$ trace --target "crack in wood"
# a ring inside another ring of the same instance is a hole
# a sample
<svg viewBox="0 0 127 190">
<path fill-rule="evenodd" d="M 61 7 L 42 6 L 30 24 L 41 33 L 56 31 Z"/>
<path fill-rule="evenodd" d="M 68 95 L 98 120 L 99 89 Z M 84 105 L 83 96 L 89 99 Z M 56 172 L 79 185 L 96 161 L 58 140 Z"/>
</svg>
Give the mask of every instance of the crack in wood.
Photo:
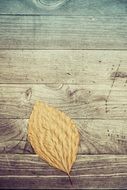
<svg viewBox="0 0 127 190">
<path fill-rule="evenodd" d="M 26 90 L 25 95 L 27 100 L 30 100 L 32 96 L 32 88 L 30 88 Z"/>
<path fill-rule="evenodd" d="M 113 83 L 112 81 L 111 87 L 108 94 L 107 98 L 105 102 L 105 110 L 107 114 L 109 112 L 108 107 L 108 101 L 110 97 L 112 90 L 114 86 L 117 75 L 118 72 L 120 67 L 120 64 L 119 64 L 116 70 L 115 74 L 113 78 Z"/>
<path fill-rule="evenodd" d="M 113 77 L 120 78 L 127 78 L 127 72 L 120 72 L 116 71 L 118 72 L 113 72 L 111 76 L 111 77 L 115 78 Z"/>
</svg>

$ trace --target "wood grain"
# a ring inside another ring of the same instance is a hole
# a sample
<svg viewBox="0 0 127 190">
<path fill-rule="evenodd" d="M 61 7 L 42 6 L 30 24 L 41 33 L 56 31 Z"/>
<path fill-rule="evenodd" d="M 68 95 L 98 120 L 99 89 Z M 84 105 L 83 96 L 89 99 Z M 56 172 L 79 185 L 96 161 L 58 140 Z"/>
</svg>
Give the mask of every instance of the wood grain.
<svg viewBox="0 0 127 190">
<path fill-rule="evenodd" d="M 44 16 L 25 16 L 12 15 L 14 16 L 6 15 L 0 15 L 0 49 L 127 49 L 127 15 L 113 16 L 105 16 L 107 15 L 93 17 L 91 16 L 48 16 L 50 17 Z"/>
<path fill-rule="evenodd" d="M 34 189 L 51 189 L 64 188 L 68 189 L 95 188 L 99 189 L 106 188 L 110 188 L 127 189 L 127 95 L 127 0 L 68 0 L 63 6 L 45 8 L 36 3 L 36 0 L 0 0 L 0 189 L 19 189 L 23 188 Z M 80 145 L 77 160 L 72 170 L 71 174 L 72 186 L 70 183 L 67 175 L 51 167 L 35 155 L 33 150 L 27 139 L 27 133 L 28 119 L 35 101 L 40 99 L 58 108 L 66 113 L 76 121 L 80 134 Z"/>
<path fill-rule="evenodd" d="M 26 145 L 27 141 L 27 121 L 22 119 L 18 120 L 10 119 L 0 119 L 0 153 L 24 153 L 26 148 L 26 152 L 28 153 Z M 29 144 L 29 148 L 31 148 L 31 147 Z M 31 150 L 33 149 L 29 149 Z"/>
<path fill-rule="evenodd" d="M 0 155 L 0 161 L 1 165 L 0 170 L 0 185 L 1 189 L 9 187 L 9 189 L 20 188 L 33 188 L 48 189 L 52 187 L 55 188 L 69 188 L 79 189 L 80 188 L 120 188 L 127 188 L 127 180 L 126 182 L 127 175 L 126 170 L 127 172 L 127 156 L 120 156 L 109 155 L 105 156 L 105 155 L 96 156 L 82 155 L 78 156 L 77 160 L 75 164 L 72 169 L 71 176 L 72 181 L 73 185 L 70 184 L 68 177 L 66 174 L 49 166 L 35 155 L 7 155 L 3 154 L 5 155 Z"/>
<path fill-rule="evenodd" d="M 56 84 L 44 85 L 38 84 L 40 85 L 27 84 L 23 85 L 13 84 L 0 84 L 0 118 L 29 118 L 32 108 L 36 101 L 41 100 L 53 106 L 58 108 L 66 113 L 73 118 L 83 118 L 88 119 L 86 118 L 103 119 L 127 119 L 127 87 L 123 87 L 120 83 L 116 81 L 113 86 L 101 85 L 62 85 Z"/>
<path fill-rule="evenodd" d="M 117 73 L 116 78 L 117 82 L 120 82 L 124 89 L 126 85 L 127 75 L 127 51 L 109 51 L 97 50 L 93 51 L 85 50 L 42 50 L 0 50 L 0 83 L 32 83 L 36 84 L 49 83 L 79 84 L 92 85 L 90 84 L 105 85 L 111 85 L 115 74 L 118 67 L 120 64 L 119 70 Z"/>
<path fill-rule="evenodd" d="M 21 0 L 23 1 L 15 0 L 0 0 L 0 14 L 19 14 L 21 15 L 26 14 L 30 15 L 29 14 L 39 15 L 37 14 L 44 15 L 57 15 L 55 16 L 62 15 L 87 15 L 92 16 L 101 15 L 99 16 L 106 15 L 120 15 L 127 14 L 126 0 L 90 0 L 92 1 L 86 0 L 68 0 L 64 5 L 64 6 L 59 7 L 56 9 L 46 9 L 42 6 L 39 6 L 41 5 L 36 3 L 35 4 L 36 0 L 33 1 L 29 0 Z"/>
<path fill-rule="evenodd" d="M 80 135 L 81 142 L 80 140 L 79 154 L 127 154 L 127 130 L 126 126 L 127 124 L 127 120 L 85 120 L 75 119 Z M 34 153 L 34 152 L 30 144 L 27 139 L 27 132 L 28 120 L 24 119 L 0 119 L 0 153 L 12 153 L 10 154 L 18 153 L 23 154 L 25 153 L 30 154 Z"/>
</svg>

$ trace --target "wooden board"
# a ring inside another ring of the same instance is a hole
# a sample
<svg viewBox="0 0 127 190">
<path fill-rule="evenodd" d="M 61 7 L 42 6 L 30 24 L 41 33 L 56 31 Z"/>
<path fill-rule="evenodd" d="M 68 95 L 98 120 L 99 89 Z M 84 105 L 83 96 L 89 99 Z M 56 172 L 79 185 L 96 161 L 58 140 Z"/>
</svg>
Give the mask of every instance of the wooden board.
<svg viewBox="0 0 127 190">
<path fill-rule="evenodd" d="M 48 6 L 38 2 L 46 1 L 49 4 L 59 0 L 0 0 L 0 189 L 20 189 L 24 188 L 33 189 L 46 189 L 59 188 L 74 189 L 89 188 L 94 189 L 111 188 L 127 189 L 127 103 L 127 0 L 66 0 L 63 4 Z M 27 139 L 27 134 L 28 120 L 35 101 L 40 99 L 58 108 L 66 113 L 76 121 L 80 136 L 80 144 L 77 159 L 72 169 L 71 176 L 73 185 L 71 185 L 67 175 L 60 171 L 51 167 L 35 155 L 33 150 Z"/>
<path fill-rule="evenodd" d="M 93 84 L 102 85 L 107 85 L 111 86 L 115 76 L 116 83 L 120 83 L 120 87 L 123 87 L 123 89 L 126 89 L 127 75 L 127 51 L 109 51 L 97 50 L 93 51 L 85 50 L 42 50 L 0 50 L 0 83 L 32 83 L 37 84 L 55 83 L 62 84 L 60 83 L 69 84 L 82 84 L 89 85 Z"/>
<path fill-rule="evenodd" d="M 75 119 L 75 121 L 79 130 L 80 136 L 80 141 L 79 154 L 127 154 L 127 120 L 85 120 Z M 18 153 L 22 154 L 27 153 L 34 153 L 33 149 L 31 148 L 30 144 L 27 139 L 27 132 L 28 120 L 22 119 L 0 119 L 0 153 L 12 153 L 10 154 Z"/>
<path fill-rule="evenodd" d="M 127 87 L 122 87 L 120 83 L 115 82 L 113 86 L 101 85 L 70 85 L 58 84 L 48 85 L 35 84 L 37 85 L 31 84 L 25 84 L 20 85 L 16 84 L 0 84 L 0 118 L 29 118 L 32 108 L 36 101 L 41 100 L 63 111 L 73 118 L 98 119 L 127 119 Z"/>
<path fill-rule="evenodd" d="M 104 15 L 100 17 L 100 16 L 93 17 L 91 16 L 25 16 L 12 15 L 14 16 L 6 15 L 0 15 L 0 49 L 127 49 L 127 15 L 108 16 Z"/>
<path fill-rule="evenodd" d="M 9 187 L 9 189 L 20 188 L 25 188 L 50 189 L 52 184 L 52 188 L 65 188 L 69 189 L 89 188 L 101 188 L 99 189 L 106 188 L 127 188 L 127 172 L 126 174 L 127 168 L 127 156 L 116 156 L 112 155 L 108 156 L 103 155 L 97 156 L 79 155 L 76 162 L 72 169 L 71 175 L 72 185 L 70 183 L 67 175 L 60 171 L 56 169 L 49 166 L 35 155 L 15 155 L 17 154 L 11 155 L 0 155 L 0 161 L 1 165 L 0 170 L 0 185 L 1 189 Z"/>
<path fill-rule="evenodd" d="M 78 15 L 76 16 L 83 15 L 92 16 L 101 15 L 99 16 L 106 15 L 121 15 L 126 14 L 127 9 L 126 6 L 126 0 L 120 0 L 122 1 L 116 0 L 90 0 L 92 1 L 86 0 L 68 0 L 62 5 L 64 6 L 59 6 L 55 8 L 54 7 L 54 6 L 47 7 L 43 6 L 44 5 L 37 2 L 39 1 L 33 0 L 34 1 L 28 0 L 20 0 L 22 1 L 16 0 L 4 0 L 0 0 L 0 14 L 16 14 L 21 15 L 25 14 L 44 15 L 54 15 L 58 16 L 59 15 Z M 49 2 L 49 0 L 46 1 Z"/>
</svg>

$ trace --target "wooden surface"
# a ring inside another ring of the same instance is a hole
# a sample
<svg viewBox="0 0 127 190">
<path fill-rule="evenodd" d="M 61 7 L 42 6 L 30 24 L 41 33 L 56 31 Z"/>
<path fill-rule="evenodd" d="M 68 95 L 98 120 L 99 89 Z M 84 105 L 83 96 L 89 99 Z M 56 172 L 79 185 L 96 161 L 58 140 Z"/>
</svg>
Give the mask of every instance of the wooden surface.
<svg viewBox="0 0 127 190">
<path fill-rule="evenodd" d="M 10 15 L 1 15 L 0 24 L 0 49 L 127 49 L 127 42 L 126 44 L 127 38 L 127 15 L 115 16 L 98 16 L 94 17 L 90 16 L 41 16 L 36 15 L 34 16 L 24 15 L 20 16 L 18 15 L 14 15 L 10 17 Z"/>
<path fill-rule="evenodd" d="M 67 175 L 62 172 L 55 169 L 42 162 L 36 155 L 17 155 L 1 154 L 0 157 L 1 167 L 0 171 L 1 183 L 1 188 L 5 188 L 10 187 L 9 189 L 14 188 L 19 188 L 24 188 L 24 186 L 27 188 L 36 188 L 40 189 L 45 188 L 43 189 L 65 188 L 69 189 L 78 188 L 101 188 L 125 188 L 127 185 L 127 172 L 126 174 L 127 168 L 127 156 L 97 155 L 98 156 L 84 155 L 79 155 L 76 162 L 73 167 L 71 173 L 72 185 L 71 185 Z M 52 183 L 52 188 L 51 186 Z"/>
<path fill-rule="evenodd" d="M 79 154 L 113 154 L 117 155 L 118 154 L 122 154 L 126 155 L 127 153 L 127 131 L 126 127 L 127 125 L 127 120 L 103 120 L 93 119 L 95 120 L 89 119 L 75 119 L 75 121 L 79 130 L 81 140 L 79 150 Z M 22 154 L 25 153 L 30 154 L 28 153 L 33 154 L 34 152 L 29 143 L 27 139 L 27 126 L 28 120 L 26 119 L 0 119 L 0 153 L 18 153 Z"/>
<path fill-rule="evenodd" d="M 88 85 L 90 86 L 82 85 L 53 85 L 48 86 L 43 84 L 25 84 L 20 85 L 16 84 L 1 84 L 0 87 L 1 94 L 0 99 L 0 118 L 29 118 L 33 106 L 37 100 L 41 100 L 46 102 L 60 109 L 66 113 L 72 118 L 97 119 L 126 119 L 127 113 L 127 105 L 126 101 L 127 95 L 127 91 L 126 87 L 120 85 L 116 87 L 115 85 L 111 92 L 110 96 L 107 102 L 107 98 L 111 87 L 106 85 Z"/>
<path fill-rule="evenodd" d="M 127 0 L 67 0 L 63 5 L 53 6 L 44 6 L 35 0 L 0 0 L 0 189 L 17 189 L 26 188 L 30 189 L 34 188 L 41 189 L 64 188 L 68 189 L 91 188 L 95 188 L 99 189 L 106 188 L 127 188 Z M 55 169 L 49 166 L 35 154 L 27 139 L 27 130 L 28 120 L 33 106 L 36 100 L 42 100 L 58 108 L 66 113 L 76 121 L 80 134 L 81 140 L 77 160 L 72 169 L 71 176 L 73 185 L 72 187 L 67 176 L 62 172 Z M 48 2 L 55 2 L 50 0 Z"/>
<path fill-rule="evenodd" d="M 61 15 L 65 15 L 84 16 L 91 16 L 91 15 L 95 17 L 97 15 L 101 15 L 99 16 L 106 15 L 111 15 L 109 16 L 116 15 L 126 15 L 127 8 L 126 4 L 126 0 L 91 0 L 89 3 L 89 0 L 67 0 L 65 4 L 63 6 L 59 7 L 56 9 L 46 9 L 38 4 L 36 0 L 4 0 L 0 0 L 0 14 L 3 15 L 31 15 L 52 15 L 56 16 Z M 56 0 L 45 0 L 45 2 L 54 1 Z"/>
<path fill-rule="evenodd" d="M 115 86 L 119 85 L 118 90 L 121 85 L 124 90 L 127 90 L 126 86 L 127 74 L 127 51 L 111 50 L 84 50 L 40 50 L 0 50 L 0 83 L 22 84 L 26 83 L 27 84 L 49 84 L 49 83 L 53 84 L 55 83 L 60 85 L 63 84 L 72 84 L 95 85 L 107 85 L 108 89 L 112 85 L 112 81 L 113 81 L 115 77 Z"/>
</svg>

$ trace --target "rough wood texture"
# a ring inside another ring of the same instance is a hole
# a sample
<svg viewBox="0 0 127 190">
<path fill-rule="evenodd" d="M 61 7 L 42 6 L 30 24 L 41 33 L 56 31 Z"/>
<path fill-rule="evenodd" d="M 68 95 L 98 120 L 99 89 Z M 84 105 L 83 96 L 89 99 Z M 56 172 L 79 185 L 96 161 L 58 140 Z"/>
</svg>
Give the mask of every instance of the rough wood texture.
<svg viewBox="0 0 127 190">
<path fill-rule="evenodd" d="M 113 16 L 105 16 L 107 15 L 93 17 L 91 16 L 48 16 L 16 16 L 0 15 L 0 49 L 127 49 L 127 15 Z"/>
<path fill-rule="evenodd" d="M 67 188 L 65 189 L 95 188 L 99 189 L 106 188 L 127 188 L 127 147 L 127 50 L 127 0 L 67 0 L 64 5 L 55 7 L 51 6 L 45 8 L 34 0 L 0 0 L 0 119 L 0 189 L 15 189 L 19 188 L 38 189 Z M 73 168 L 71 175 L 73 186 L 71 186 L 68 177 L 61 172 L 50 167 L 35 155 L 33 150 L 27 140 L 27 126 L 29 117 L 34 103 L 40 99 L 58 108 L 65 112 L 76 121 L 81 136 L 81 140 L 78 159 Z M 59 0 L 43 0 L 48 2 L 53 2 Z M 96 154 L 89 156 L 86 154 Z M 99 156 L 97 154 L 106 154 Z M 123 154 L 121 156 L 115 154 Z"/>
<path fill-rule="evenodd" d="M 40 84 L 36 85 L 30 84 L 25 84 L 20 85 L 16 84 L 0 84 L 0 118 L 29 118 L 32 108 L 34 104 L 37 100 L 41 100 L 50 104 L 58 108 L 68 114 L 73 118 L 84 118 L 113 119 L 127 119 L 127 87 L 121 86 L 121 82 L 117 81 L 113 83 L 112 82 L 113 86 L 101 85 L 64 85 L 60 84 L 46 85 Z"/>
<path fill-rule="evenodd" d="M 107 85 L 111 86 L 112 82 L 115 76 L 116 83 L 120 83 L 120 87 L 123 87 L 123 89 L 127 89 L 126 85 L 127 79 L 127 51 L 109 51 L 97 50 L 93 51 L 85 50 L 42 50 L 23 50 L 25 51 L 17 50 L 0 50 L 0 83 L 37 83 L 35 84 L 44 83 L 54 83 L 82 84 L 89 85 L 93 84 L 102 85 Z M 119 70 L 117 71 L 118 66 L 119 66 Z"/>
<path fill-rule="evenodd" d="M 23 153 L 27 152 L 27 154 L 30 148 L 31 152 L 32 152 L 31 146 L 28 143 L 27 140 L 27 125 L 28 121 L 22 119 L 18 120 L 12 119 L 0 119 L 0 153 L 13 153 L 11 154 L 18 153 Z M 26 146 L 26 143 L 29 145 Z"/>
<path fill-rule="evenodd" d="M 54 9 L 46 9 L 38 3 L 35 3 L 38 1 L 34 0 L 9 0 L 0 0 L 0 14 L 16 14 L 21 15 L 25 14 L 44 15 L 57 15 L 55 16 L 62 15 L 71 15 L 69 16 L 75 15 L 79 16 L 80 15 L 94 16 L 98 15 L 102 16 L 103 15 L 122 15 L 127 13 L 127 4 L 126 0 L 90 0 L 92 1 L 86 0 L 69 0 L 63 5 L 65 6 L 58 6 L 58 8 Z M 48 3 L 49 0 L 47 0 Z"/>
<path fill-rule="evenodd" d="M 84 120 L 76 119 L 75 121 L 76 123 L 80 133 L 80 137 L 81 141 L 80 140 L 79 154 L 127 154 L 127 120 Z M 27 132 L 28 120 L 22 119 L 0 119 L 0 153 L 13 153 L 11 154 L 18 153 L 22 154 L 27 153 L 34 153 L 34 152 L 27 140 Z"/>
<path fill-rule="evenodd" d="M 84 156 L 82 155 L 78 156 L 77 160 L 74 166 L 70 175 L 72 180 L 73 185 L 71 185 L 69 181 L 68 176 L 64 174 L 64 173 L 49 166 L 35 155 L 7 155 L 3 154 L 5 155 L 0 155 L 0 161 L 1 165 L 0 170 L 0 188 L 5 188 L 9 187 L 9 189 L 18 188 L 35 188 L 46 189 L 55 188 L 67 188 L 67 189 L 71 188 L 75 189 L 84 188 L 101 188 L 99 189 L 106 188 L 118 188 L 118 189 L 127 187 L 127 172 L 126 174 L 127 168 L 127 156 L 116 156 L 112 155 L 108 156 L 103 155 L 97 156 Z"/>
</svg>

